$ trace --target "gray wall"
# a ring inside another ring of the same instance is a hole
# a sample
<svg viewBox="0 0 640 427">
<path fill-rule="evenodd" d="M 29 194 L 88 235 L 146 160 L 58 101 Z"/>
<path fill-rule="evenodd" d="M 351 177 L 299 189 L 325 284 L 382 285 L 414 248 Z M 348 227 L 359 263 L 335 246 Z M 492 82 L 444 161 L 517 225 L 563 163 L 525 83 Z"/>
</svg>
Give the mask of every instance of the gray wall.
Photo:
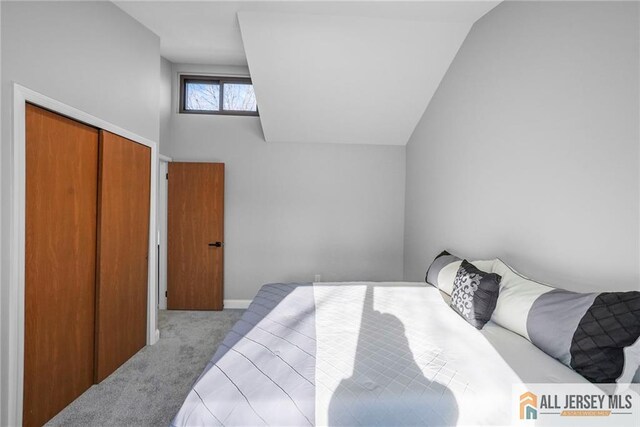
<svg viewBox="0 0 640 427">
<path fill-rule="evenodd" d="M 171 142 L 163 141 L 161 151 L 175 160 L 219 161 L 226 163 L 225 242 L 225 299 L 251 299 L 263 283 L 279 281 L 313 281 L 315 274 L 322 274 L 322 280 L 397 280 L 402 278 L 403 259 L 404 185 L 405 147 L 325 144 L 268 143 L 264 140 L 259 118 L 177 114 L 175 102 L 171 125 Z M 175 83 L 179 71 L 246 74 L 247 69 L 228 67 L 222 68 L 176 65 L 174 69 L 174 102 L 177 94 Z"/>
<path fill-rule="evenodd" d="M 2 337 L 6 337 L 7 326 L 6 307 L 9 272 L 9 239 L 11 168 L 11 128 L 12 84 L 15 82 L 157 142 L 159 133 L 158 94 L 160 67 L 159 38 L 110 2 L 9 2 L 1 1 L 1 86 L 2 102 L 0 143 L 2 184 L 0 196 L 2 200 L 1 216 L 2 268 L 0 302 L 2 306 Z M 6 378 L 6 360 L 3 353 L 2 378 Z M 7 425 L 4 404 L 0 425 Z M 6 398 L 6 390 L 2 389 L 2 396 Z"/>
<path fill-rule="evenodd" d="M 639 289 L 639 28 L 637 3 L 573 2 L 504 2 L 474 25 L 408 144 L 407 163 L 405 235 L 405 280 L 422 280 L 429 262 L 441 250 L 448 247 L 466 258 L 500 257 L 525 274 L 573 290 Z"/>
</svg>

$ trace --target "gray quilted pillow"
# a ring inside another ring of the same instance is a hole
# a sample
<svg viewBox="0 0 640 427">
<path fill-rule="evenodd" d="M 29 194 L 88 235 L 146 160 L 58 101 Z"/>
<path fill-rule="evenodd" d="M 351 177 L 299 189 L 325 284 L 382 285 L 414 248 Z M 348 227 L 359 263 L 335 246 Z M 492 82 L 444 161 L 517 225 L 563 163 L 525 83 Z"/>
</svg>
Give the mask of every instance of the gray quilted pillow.
<svg viewBox="0 0 640 427">
<path fill-rule="evenodd" d="M 543 351 L 570 367 L 590 381 L 596 383 L 637 382 L 640 377 L 638 370 L 640 363 L 640 292 L 634 291 L 626 292 L 580 293 L 555 288 L 524 277 L 500 260 L 496 260 L 492 271 L 502 276 L 498 301 L 492 320 L 496 323 L 525 337 Z"/>
</svg>

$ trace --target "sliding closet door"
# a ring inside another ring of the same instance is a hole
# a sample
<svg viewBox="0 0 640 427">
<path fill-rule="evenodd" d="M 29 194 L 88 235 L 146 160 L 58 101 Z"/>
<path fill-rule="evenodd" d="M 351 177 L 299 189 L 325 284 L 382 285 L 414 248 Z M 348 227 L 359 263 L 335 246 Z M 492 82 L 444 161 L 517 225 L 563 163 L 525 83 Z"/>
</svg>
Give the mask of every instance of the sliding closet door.
<svg viewBox="0 0 640 427">
<path fill-rule="evenodd" d="M 100 168 L 98 210 L 98 252 L 96 336 L 96 382 L 101 381 L 142 348 L 146 342 L 148 271 L 150 188 L 151 153 L 150 148 L 105 131 L 100 131 Z"/>
<path fill-rule="evenodd" d="M 224 181 L 224 163 L 184 163 L 170 162 L 169 167 L 168 210 L 168 258 L 167 305 L 168 309 L 185 310 L 222 310 L 223 306 Z"/>
<path fill-rule="evenodd" d="M 25 426 L 41 426 L 93 384 L 96 251 L 96 209 L 98 170 L 98 130 L 34 106 L 26 104 L 26 220 L 24 373 L 23 422 Z"/>
</svg>

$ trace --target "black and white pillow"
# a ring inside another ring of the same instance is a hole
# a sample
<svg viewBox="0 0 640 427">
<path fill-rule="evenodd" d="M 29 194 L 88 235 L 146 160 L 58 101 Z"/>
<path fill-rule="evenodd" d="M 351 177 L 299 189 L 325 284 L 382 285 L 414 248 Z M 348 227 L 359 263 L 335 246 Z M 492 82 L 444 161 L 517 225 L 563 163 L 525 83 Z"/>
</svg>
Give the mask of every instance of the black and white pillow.
<svg viewBox="0 0 640 427">
<path fill-rule="evenodd" d="M 451 301 L 450 306 L 471 325 L 478 329 L 482 329 L 489 320 L 495 308 L 498 297 L 501 277 L 497 274 L 493 273 L 488 273 L 480 270 L 466 260 L 462 260 L 461 264 L 454 280 L 453 290 L 451 294 Z"/>
<path fill-rule="evenodd" d="M 492 319 L 496 323 L 523 336 L 546 353 L 570 367 L 590 381 L 596 383 L 623 383 L 640 381 L 640 292 L 634 291 L 625 292 L 579 293 L 560 289 L 526 278 L 501 261 L 496 260 L 492 271 L 502 276 L 498 301 Z"/>
<path fill-rule="evenodd" d="M 425 279 L 426 282 L 436 287 L 448 295 L 452 294 L 454 280 L 463 259 L 452 254 L 445 250 L 440 253 L 433 261 L 428 268 Z M 471 264 L 484 271 L 492 271 L 494 260 L 488 261 L 472 261 Z"/>
</svg>

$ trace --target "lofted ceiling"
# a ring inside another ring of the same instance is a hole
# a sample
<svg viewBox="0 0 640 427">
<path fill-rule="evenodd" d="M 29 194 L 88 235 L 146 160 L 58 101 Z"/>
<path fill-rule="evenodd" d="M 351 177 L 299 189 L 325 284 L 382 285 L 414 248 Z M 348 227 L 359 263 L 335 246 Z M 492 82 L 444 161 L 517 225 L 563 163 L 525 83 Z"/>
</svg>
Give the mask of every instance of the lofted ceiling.
<svg viewBox="0 0 640 427">
<path fill-rule="evenodd" d="M 256 92 L 265 139 L 271 142 L 312 142 L 405 145 L 473 23 L 497 5 L 500 1 L 234 1 L 185 1 L 115 1 L 116 5 L 157 34 L 161 40 L 161 54 L 174 63 L 225 65 L 248 65 Z"/>
</svg>

